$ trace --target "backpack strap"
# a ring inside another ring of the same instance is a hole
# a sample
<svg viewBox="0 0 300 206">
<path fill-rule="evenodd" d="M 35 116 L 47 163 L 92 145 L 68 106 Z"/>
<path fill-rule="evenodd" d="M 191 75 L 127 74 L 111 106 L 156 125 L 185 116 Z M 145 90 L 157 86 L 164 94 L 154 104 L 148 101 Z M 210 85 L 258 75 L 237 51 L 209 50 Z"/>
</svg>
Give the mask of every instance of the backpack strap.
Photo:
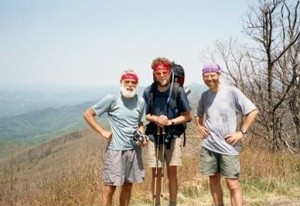
<svg viewBox="0 0 300 206">
<path fill-rule="evenodd" d="M 175 100 L 175 105 L 177 109 L 179 104 L 180 99 L 179 90 L 180 84 L 178 82 L 174 82 L 172 94 Z M 186 142 L 186 133 L 184 129 L 183 136 L 183 146 L 185 146 Z M 183 126 L 186 127 L 186 123 L 183 123 Z"/>
<path fill-rule="evenodd" d="M 180 98 L 179 100 L 179 94 L 178 96 L 180 84 L 178 82 L 174 82 L 172 90 L 172 95 L 176 101 L 175 100 L 175 105 L 178 109 L 179 102 Z"/>
</svg>

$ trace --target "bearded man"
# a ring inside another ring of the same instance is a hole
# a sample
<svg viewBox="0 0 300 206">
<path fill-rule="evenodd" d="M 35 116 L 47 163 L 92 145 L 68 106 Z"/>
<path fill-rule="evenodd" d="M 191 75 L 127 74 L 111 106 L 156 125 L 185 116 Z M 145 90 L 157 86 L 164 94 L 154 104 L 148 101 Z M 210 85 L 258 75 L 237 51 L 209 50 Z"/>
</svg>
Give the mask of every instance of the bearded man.
<svg viewBox="0 0 300 206">
<path fill-rule="evenodd" d="M 144 133 L 143 121 L 145 120 L 145 104 L 144 99 L 138 96 L 136 92 L 138 83 L 138 77 L 133 70 L 127 70 L 122 73 L 120 80 L 121 88 L 119 94 L 110 94 L 104 97 L 97 103 L 85 111 L 84 118 L 89 125 L 98 133 L 107 140 L 107 146 L 103 172 L 104 189 L 102 197 L 102 206 L 108 206 L 112 205 L 112 198 L 117 186 L 121 186 L 121 191 L 119 201 L 121 206 L 128 206 L 130 201 L 133 183 L 143 182 L 145 176 L 141 153 L 142 153 L 141 146 L 145 146 L 147 142 L 146 138 L 143 142 L 137 142 L 132 139 L 137 130 L 142 134 Z M 106 113 L 110 126 L 110 131 L 102 127 L 96 120 L 95 116 L 99 116 Z"/>
<path fill-rule="evenodd" d="M 147 126 L 146 134 L 148 135 L 151 140 L 147 146 L 147 152 L 146 159 L 148 167 L 152 168 L 152 190 L 154 205 L 157 206 L 161 205 L 162 181 L 164 174 L 164 162 L 166 162 L 167 168 L 167 175 L 169 182 L 169 206 L 176 206 L 177 204 L 178 183 L 177 176 L 177 167 L 182 165 L 182 152 L 181 150 L 183 143 L 181 136 L 181 125 L 191 119 L 190 114 L 191 108 L 183 88 L 179 87 L 176 100 L 172 94 L 171 81 L 171 61 L 164 57 L 158 57 L 153 60 L 151 66 L 155 83 L 149 86 L 145 89 L 143 94 L 146 104 L 146 119 L 150 122 Z"/>
</svg>

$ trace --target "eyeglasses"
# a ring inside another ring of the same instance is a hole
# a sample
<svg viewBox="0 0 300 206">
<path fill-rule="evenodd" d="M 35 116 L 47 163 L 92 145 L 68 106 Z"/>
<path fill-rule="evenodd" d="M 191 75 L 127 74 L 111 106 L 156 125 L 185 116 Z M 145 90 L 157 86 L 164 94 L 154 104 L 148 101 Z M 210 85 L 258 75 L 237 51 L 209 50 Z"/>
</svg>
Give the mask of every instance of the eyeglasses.
<svg viewBox="0 0 300 206">
<path fill-rule="evenodd" d="M 157 76 L 164 76 L 169 74 L 169 71 L 157 71 L 153 73 Z"/>
</svg>

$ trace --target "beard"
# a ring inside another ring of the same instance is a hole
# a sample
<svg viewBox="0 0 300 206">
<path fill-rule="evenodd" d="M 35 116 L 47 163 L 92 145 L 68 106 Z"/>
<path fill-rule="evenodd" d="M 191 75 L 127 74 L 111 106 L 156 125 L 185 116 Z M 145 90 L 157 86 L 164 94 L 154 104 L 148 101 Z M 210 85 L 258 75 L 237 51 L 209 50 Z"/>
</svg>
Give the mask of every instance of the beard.
<svg viewBox="0 0 300 206">
<path fill-rule="evenodd" d="M 126 87 L 125 85 L 121 84 L 121 86 L 120 90 L 123 97 L 128 98 L 133 98 L 137 93 L 137 88 L 131 87 L 133 88 Z"/>
</svg>

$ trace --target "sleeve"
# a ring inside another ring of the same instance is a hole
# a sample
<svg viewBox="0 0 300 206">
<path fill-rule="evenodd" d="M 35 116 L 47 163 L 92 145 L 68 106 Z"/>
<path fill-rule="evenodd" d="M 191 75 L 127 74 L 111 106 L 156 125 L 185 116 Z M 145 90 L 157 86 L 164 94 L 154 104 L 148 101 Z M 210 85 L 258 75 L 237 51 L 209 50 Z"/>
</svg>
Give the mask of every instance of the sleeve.
<svg viewBox="0 0 300 206">
<path fill-rule="evenodd" d="M 140 115 L 139 122 L 144 122 L 146 119 L 146 113 L 145 115 L 146 106 L 145 102 L 143 98 L 141 98 L 140 103 L 140 107 L 141 111 Z"/>
<path fill-rule="evenodd" d="M 150 87 L 149 87 L 145 88 L 145 89 L 143 93 L 144 105 L 145 103 L 144 108 L 145 114 L 149 114 L 151 112 L 150 109 L 150 98 L 149 100 L 150 92 Z"/>
<path fill-rule="evenodd" d="M 92 108 L 95 112 L 97 116 L 100 116 L 105 113 L 109 111 L 111 105 L 115 98 L 115 96 L 113 95 L 109 95 L 105 96 L 97 103 L 92 106 Z"/>
<path fill-rule="evenodd" d="M 251 100 L 246 97 L 244 93 L 243 93 L 237 88 L 233 87 L 234 94 L 236 102 L 235 100 L 235 102 L 237 110 L 244 115 L 246 115 L 257 108 Z"/>
<path fill-rule="evenodd" d="M 203 93 L 200 98 L 198 102 L 198 105 L 196 111 L 196 116 L 201 117 L 205 116 L 204 115 L 204 93 Z"/>
</svg>

